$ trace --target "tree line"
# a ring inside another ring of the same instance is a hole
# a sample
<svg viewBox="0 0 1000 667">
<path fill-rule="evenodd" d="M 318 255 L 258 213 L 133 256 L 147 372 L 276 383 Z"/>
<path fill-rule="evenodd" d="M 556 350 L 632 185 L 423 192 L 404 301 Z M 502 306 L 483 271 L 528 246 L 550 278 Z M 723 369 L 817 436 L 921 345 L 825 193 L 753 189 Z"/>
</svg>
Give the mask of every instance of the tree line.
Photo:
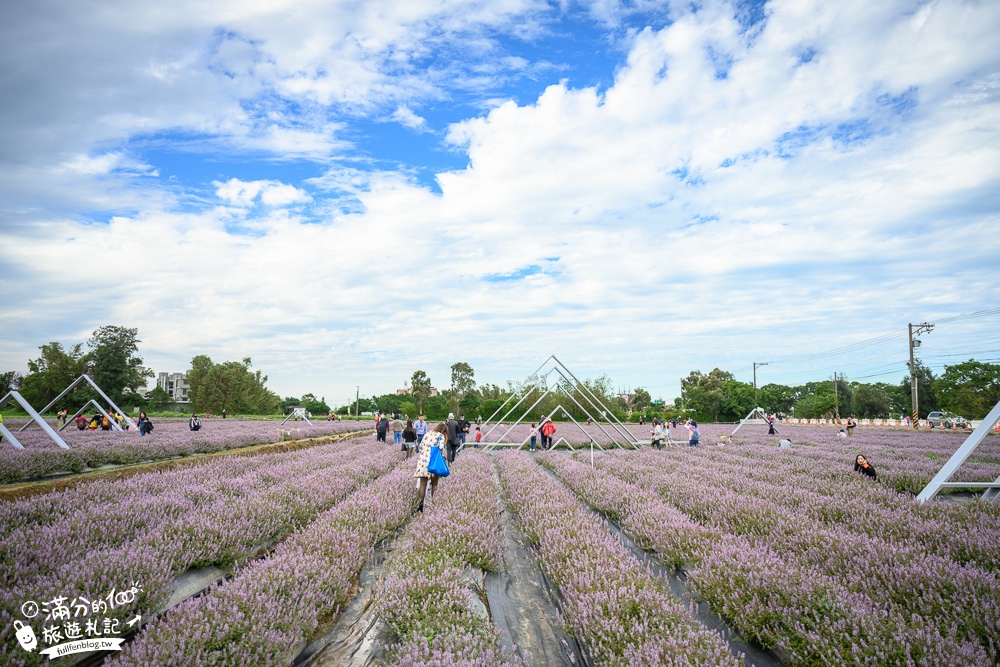
<svg viewBox="0 0 1000 667">
<path fill-rule="evenodd" d="M 681 381 L 682 395 L 676 401 L 676 407 L 700 420 L 730 422 L 741 420 L 755 407 L 760 407 L 770 413 L 781 413 L 799 418 L 847 417 L 866 418 L 882 418 L 910 414 L 912 410 L 911 383 L 909 374 L 895 384 L 881 382 L 865 383 L 850 381 L 840 376 L 834 379 L 815 381 L 796 386 L 769 384 L 758 387 L 755 394 L 752 384 L 736 380 L 732 373 L 717 368 L 706 374 L 694 370 Z M 953 412 L 970 419 L 982 419 L 1000 399 L 1000 365 L 971 360 L 946 367 L 939 377 L 919 361 L 915 361 L 920 417 L 925 419 L 929 412 L 940 410 Z"/>
<path fill-rule="evenodd" d="M 526 421 L 536 421 L 546 414 L 561 419 L 567 414 L 578 421 L 606 417 L 595 404 L 606 406 L 617 419 L 692 417 L 701 421 L 735 422 L 745 417 L 755 407 L 800 418 L 840 417 L 878 418 L 911 413 L 910 376 L 897 383 L 863 383 L 840 377 L 792 386 L 770 383 L 757 388 L 716 367 L 709 374 L 695 370 L 681 380 L 681 395 L 671 404 L 656 403 L 644 388 L 618 396 L 606 375 L 583 380 L 585 390 L 545 378 L 530 378 L 524 382 L 508 381 L 504 386 L 476 383 L 474 370 L 467 362 L 457 362 L 450 367 L 450 386 L 437 393 L 426 371 L 414 370 L 405 393 L 391 393 L 363 398 L 335 409 L 338 414 L 373 413 L 398 413 L 414 417 L 424 413 L 429 420 L 443 420 L 449 412 L 475 417 L 515 420 L 527 410 Z M 143 395 L 143 389 L 153 372 L 145 368 L 138 352 L 138 329 L 119 326 L 102 326 L 88 340 L 66 349 L 57 341 L 40 346 L 41 356 L 28 361 L 28 375 L 11 371 L 0 374 L 0 396 L 16 388 L 34 408 L 42 408 L 82 374 L 88 374 L 119 407 L 163 411 L 172 408 L 172 398 L 160 386 Z M 187 376 L 190 411 L 257 415 L 280 414 L 297 405 L 318 416 L 333 411 L 324 399 L 311 393 L 283 399 L 266 387 L 267 376 L 253 368 L 250 357 L 237 361 L 215 362 L 205 354 L 193 357 Z M 945 367 L 939 377 L 917 359 L 915 364 L 921 417 L 934 410 L 950 411 L 971 419 L 982 418 L 1000 399 L 1000 365 L 972 360 Z M 74 411 L 98 395 L 89 387 L 81 385 L 59 405 Z M 514 402 L 507 399 L 527 393 L 518 408 L 508 413 Z"/>
<path fill-rule="evenodd" d="M 86 373 L 114 403 L 124 410 L 138 408 L 153 411 L 167 411 L 177 407 L 168 392 L 158 386 L 145 394 L 146 381 L 154 376 L 153 371 L 144 368 L 139 349 L 138 329 L 110 325 L 98 328 L 86 343 L 77 343 L 67 349 L 58 341 L 40 346 L 41 356 L 27 361 L 28 373 L 24 375 L 14 371 L 0 373 L 0 396 L 17 389 L 32 407 L 39 409 L 48 404 L 76 379 Z M 205 412 L 260 415 L 279 414 L 284 403 L 275 393 L 266 388 L 267 376 L 258 370 L 252 370 L 250 357 L 238 361 L 214 362 L 206 354 L 193 357 L 187 374 L 189 405 L 182 408 L 194 412 Z M 91 400 L 104 402 L 89 385 L 80 385 L 55 407 L 75 411 Z"/>
</svg>

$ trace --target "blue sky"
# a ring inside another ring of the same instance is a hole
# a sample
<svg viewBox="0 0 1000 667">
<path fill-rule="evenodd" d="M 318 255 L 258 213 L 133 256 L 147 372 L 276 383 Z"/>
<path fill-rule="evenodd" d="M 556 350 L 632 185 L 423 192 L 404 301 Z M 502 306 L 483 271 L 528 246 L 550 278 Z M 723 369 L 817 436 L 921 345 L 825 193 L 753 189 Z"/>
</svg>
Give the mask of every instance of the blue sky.
<svg viewBox="0 0 1000 667">
<path fill-rule="evenodd" d="M 196 353 L 221 361 L 250 357 L 281 396 L 313 392 L 334 403 L 397 389 L 419 368 L 445 388 L 451 363 L 469 361 L 481 383 L 521 379 L 554 353 L 581 377 L 607 373 L 615 384 L 672 400 L 687 372 L 722 367 L 749 381 L 758 361 L 758 381 L 794 384 L 842 373 L 849 379 L 896 382 L 905 372 L 907 322 L 942 321 L 924 340 L 921 355 L 935 370 L 968 358 L 1000 360 L 1000 234 L 1000 53 L 993 44 L 1000 29 L 1000 4 L 957 1 L 707 2 L 472 0 L 331 2 L 65 3 L 42 1 L 0 8 L 0 287 L 0 370 L 20 370 L 47 341 L 80 342 L 105 323 L 139 328 L 145 362 L 155 371 L 183 371 Z"/>
</svg>

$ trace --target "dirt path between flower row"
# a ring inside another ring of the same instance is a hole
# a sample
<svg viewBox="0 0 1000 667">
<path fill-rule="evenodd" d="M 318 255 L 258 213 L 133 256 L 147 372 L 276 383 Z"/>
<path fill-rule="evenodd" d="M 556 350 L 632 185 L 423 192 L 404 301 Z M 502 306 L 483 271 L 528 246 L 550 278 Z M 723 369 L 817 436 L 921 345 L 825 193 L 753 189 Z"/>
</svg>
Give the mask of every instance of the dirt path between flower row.
<svg viewBox="0 0 1000 667">
<path fill-rule="evenodd" d="M 566 636 L 558 623 L 558 611 L 552 589 L 532 556 L 512 516 L 504 509 L 502 516 L 506 570 L 500 573 L 467 572 L 466 577 L 470 586 L 485 593 L 486 604 L 482 611 L 489 614 L 494 624 L 501 632 L 501 644 L 506 655 L 519 655 L 529 667 L 581 667 L 587 664 L 573 639 Z M 392 551 L 404 545 L 397 540 L 389 540 L 381 544 L 360 574 L 357 594 L 341 613 L 332 627 L 306 647 L 295 661 L 295 667 L 371 667 L 384 662 L 387 648 L 393 640 L 390 631 L 374 614 L 374 593 L 384 563 Z M 499 481 L 495 476 L 496 492 L 500 494 Z M 405 536 L 405 526 L 399 530 Z"/>
<path fill-rule="evenodd" d="M 95 481 L 119 481 L 147 472 L 173 470 L 189 467 L 220 458 L 231 456 L 252 456 L 291 451 L 340 442 L 357 436 L 371 434 L 371 429 L 366 430 L 304 439 L 269 443 L 208 453 L 128 465 L 111 465 L 80 473 L 71 473 L 52 479 L 33 480 L 0 486 L 0 501 L 11 501 L 56 491 L 61 491 Z"/>
</svg>

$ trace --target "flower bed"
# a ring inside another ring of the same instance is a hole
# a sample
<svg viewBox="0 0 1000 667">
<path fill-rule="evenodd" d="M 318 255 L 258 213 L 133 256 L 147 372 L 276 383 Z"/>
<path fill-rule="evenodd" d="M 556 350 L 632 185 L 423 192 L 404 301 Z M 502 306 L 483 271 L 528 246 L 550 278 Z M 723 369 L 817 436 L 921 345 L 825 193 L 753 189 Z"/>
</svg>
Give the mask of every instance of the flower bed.
<svg viewBox="0 0 1000 667">
<path fill-rule="evenodd" d="M 589 650 L 595 663 L 605 665 L 740 665 L 742 660 L 728 652 L 722 639 L 696 622 L 668 591 L 664 582 L 652 576 L 608 531 L 607 527 L 589 514 L 572 493 L 536 466 L 523 453 L 505 452 L 497 456 L 503 488 L 509 504 L 517 512 L 524 535 L 537 545 L 537 557 L 542 568 L 561 592 L 565 628 Z"/>
<path fill-rule="evenodd" d="M 144 616 L 163 608 L 172 591 L 174 574 L 208 564 L 225 566 L 254 555 L 259 550 L 334 505 L 360 485 L 386 472 L 399 460 L 399 452 L 356 440 L 287 453 L 211 461 L 183 470 L 139 475 L 122 482 L 97 481 L 63 493 L 53 493 L 0 505 L 0 637 L 5 644 L 12 641 L 12 623 L 26 599 L 45 600 L 70 593 L 86 597 L 137 581 L 144 587 L 137 607 Z"/>
<path fill-rule="evenodd" d="M 237 573 L 233 580 L 212 588 L 207 594 L 184 603 L 144 629 L 111 665 L 144 667 L 151 665 L 289 665 L 322 622 L 331 620 L 352 595 L 356 577 L 372 553 L 375 544 L 403 524 L 413 511 L 416 499 L 409 466 L 402 466 L 358 491 L 283 542 L 270 557 L 256 562 Z"/>
<path fill-rule="evenodd" d="M 465 575 L 468 567 L 480 571 L 499 571 L 503 560 L 500 510 L 489 458 L 480 452 L 462 453 L 453 466 L 453 474 L 441 482 L 437 493 L 426 509 L 401 537 L 401 545 L 385 563 L 385 572 L 376 592 L 376 612 L 392 630 L 399 641 L 390 650 L 392 664 L 410 667 L 429 665 L 509 665 L 502 655 L 497 631 L 487 615 L 481 612 L 477 592 L 470 588 Z"/>
<path fill-rule="evenodd" d="M 59 434 L 70 449 L 62 449 L 52 442 L 41 428 L 33 426 L 24 432 L 15 434 L 25 449 L 15 449 L 8 443 L 0 443 L 0 484 L 24 479 L 31 479 L 62 472 L 76 472 L 109 464 L 123 465 L 226 450 L 282 441 L 286 436 L 281 431 L 292 431 L 297 439 L 339 434 L 370 428 L 369 422 L 334 422 L 316 421 L 312 427 L 301 422 L 289 423 L 279 429 L 279 422 L 266 420 L 211 419 L 203 421 L 201 431 L 190 431 L 187 420 L 156 420 L 154 432 L 144 437 L 135 430 L 123 431 L 78 431 L 72 426 Z M 20 424 L 7 424 L 12 430 Z"/>
<path fill-rule="evenodd" d="M 1000 585 L 994 572 L 998 538 L 997 509 L 979 504 L 963 507 L 917 504 L 910 498 L 880 487 L 855 474 L 820 465 L 806 451 L 739 447 L 665 452 L 618 453 L 599 459 L 598 466 L 634 483 L 615 492 L 640 497 L 650 489 L 720 536 L 708 548 L 696 543 L 700 564 L 691 572 L 690 584 L 745 635 L 787 652 L 793 664 L 845 664 L 859 662 L 967 665 L 990 664 L 998 660 L 994 641 L 1000 632 Z M 582 465 L 558 464 L 570 480 L 587 472 Z M 643 523 L 632 520 L 630 530 L 644 531 Z M 588 496 L 601 496 L 578 482 Z M 645 510 L 632 504 L 629 511 L 641 514 Z M 646 541 L 655 548 L 655 534 L 649 534 Z"/>
</svg>

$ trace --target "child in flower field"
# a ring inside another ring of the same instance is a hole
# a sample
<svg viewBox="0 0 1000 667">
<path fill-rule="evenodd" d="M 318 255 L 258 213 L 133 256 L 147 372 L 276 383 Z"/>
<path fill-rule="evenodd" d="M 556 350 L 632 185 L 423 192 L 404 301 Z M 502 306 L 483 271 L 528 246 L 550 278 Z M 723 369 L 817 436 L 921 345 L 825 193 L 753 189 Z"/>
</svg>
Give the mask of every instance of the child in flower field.
<svg viewBox="0 0 1000 667">
<path fill-rule="evenodd" d="M 402 432 L 403 449 L 406 451 L 406 459 L 409 458 L 415 447 L 417 439 L 417 434 L 412 420 L 407 420 L 406 425 Z"/>
<path fill-rule="evenodd" d="M 856 458 L 854 469 L 856 471 L 877 481 L 877 476 L 873 467 L 868 462 L 864 456 L 859 454 Z"/>
<path fill-rule="evenodd" d="M 479 447 L 479 443 L 481 442 L 482 436 L 481 430 L 479 426 L 477 426 L 476 429 L 475 442 L 474 447 L 477 448 Z"/>
<path fill-rule="evenodd" d="M 439 423 L 429 432 L 425 436 L 418 447 L 417 465 L 413 476 L 420 480 L 419 493 L 420 501 L 418 507 L 418 512 L 423 510 L 428 480 L 430 480 L 432 497 L 434 495 L 439 478 L 428 470 L 432 447 L 437 447 L 443 451 L 446 441 L 447 427 L 446 423 Z"/>
<path fill-rule="evenodd" d="M 537 428 L 535 423 L 531 424 L 530 437 L 529 451 L 533 452 L 536 450 L 537 434 L 538 433 Z"/>
</svg>

